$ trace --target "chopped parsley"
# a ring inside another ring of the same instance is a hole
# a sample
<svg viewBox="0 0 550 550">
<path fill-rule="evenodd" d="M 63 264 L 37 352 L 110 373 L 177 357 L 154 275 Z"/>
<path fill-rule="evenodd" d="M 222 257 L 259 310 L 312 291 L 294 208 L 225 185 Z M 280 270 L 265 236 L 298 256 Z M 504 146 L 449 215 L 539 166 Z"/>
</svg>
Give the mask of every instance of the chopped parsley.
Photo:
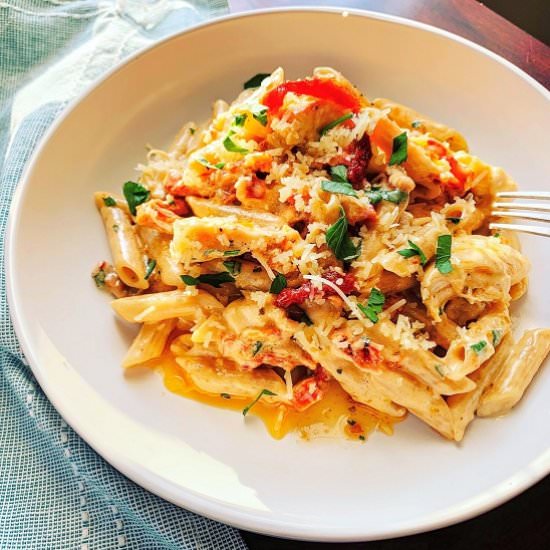
<svg viewBox="0 0 550 550">
<path fill-rule="evenodd" d="M 331 181 L 323 181 L 321 184 L 322 191 L 323 190 L 330 193 L 341 194 L 355 197 L 359 197 L 353 188 L 351 184 L 347 182 Z"/>
<path fill-rule="evenodd" d="M 220 393 L 220 397 L 222 397 L 224 399 L 231 399 L 231 395 L 227 393 Z"/>
<path fill-rule="evenodd" d="M 117 224 L 113 224 L 112 228 L 114 232 L 118 232 L 120 228 L 121 227 Z"/>
<path fill-rule="evenodd" d="M 223 283 L 235 282 L 235 279 L 229 272 L 225 271 L 223 272 L 208 274 L 202 274 L 197 277 L 195 277 L 188 275 L 181 275 L 180 277 L 182 281 L 186 284 L 190 286 L 195 286 L 199 284 L 199 283 L 206 284 L 219 288 Z"/>
<path fill-rule="evenodd" d="M 234 132 L 230 132 L 226 138 L 224 139 L 223 144 L 226 150 L 231 152 L 244 154 L 249 152 L 248 150 L 244 148 L 237 145 L 231 138 Z"/>
<path fill-rule="evenodd" d="M 148 190 L 140 184 L 132 181 L 126 181 L 123 186 L 123 193 L 126 200 L 128 204 L 129 209 L 132 215 L 136 216 L 136 207 L 141 204 L 148 200 L 150 196 L 150 191 Z"/>
<path fill-rule="evenodd" d="M 152 259 L 149 259 L 147 263 L 146 271 L 144 277 L 146 281 L 151 275 L 157 264 L 156 260 Z"/>
<path fill-rule="evenodd" d="M 358 439 L 362 441 L 366 441 L 366 437 L 364 435 L 360 435 L 359 434 Z"/>
<path fill-rule="evenodd" d="M 408 198 L 408 194 L 400 190 L 390 190 L 392 191 L 377 189 L 375 190 L 370 190 L 366 192 L 366 195 L 369 199 L 370 203 L 374 205 L 383 200 L 394 203 L 394 204 L 398 204 Z"/>
<path fill-rule="evenodd" d="M 378 322 L 378 315 L 382 310 L 383 306 L 385 302 L 385 297 L 383 293 L 377 288 L 373 287 L 369 296 L 368 301 L 366 306 L 362 304 L 356 304 L 361 311 L 371 322 L 376 323 Z"/>
<path fill-rule="evenodd" d="M 407 147 L 408 143 L 407 134 L 408 133 L 404 132 L 397 136 L 393 140 L 392 149 L 392 153 L 388 164 L 391 166 L 392 165 L 400 164 L 406 161 L 408 157 L 408 151 Z"/>
<path fill-rule="evenodd" d="M 347 167 L 343 165 L 332 166 L 330 170 L 331 174 L 331 181 L 324 181 L 320 184 L 322 189 L 327 192 L 341 194 L 355 197 L 359 197 L 347 178 Z"/>
<path fill-rule="evenodd" d="M 440 235 L 437 240 L 436 259 L 436 268 L 443 274 L 447 274 L 451 272 L 453 268 L 450 260 L 451 258 L 452 237 L 449 233 L 448 235 Z"/>
<path fill-rule="evenodd" d="M 244 113 L 236 116 L 234 120 L 234 125 L 237 126 L 241 127 L 244 126 L 245 123 L 247 118 L 247 114 L 245 113 Z"/>
<path fill-rule="evenodd" d="M 269 390 L 264 388 L 265 389 L 262 389 L 254 400 L 242 410 L 243 417 L 244 416 L 246 416 L 251 408 L 260 400 L 262 396 L 266 395 L 267 396 L 274 396 L 278 395 Z"/>
<path fill-rule="evenodd" d="M 242 266 L 241 262 L 232 260 L 234 261 L 224 261 L 223 264 L 224 266 L 231 275 L 235 276 L 239 274 L 241 272 Z"/>
<path fill-rule="evenodd" d="M 344 261 L 349 261 L 358 257 L 360 253 L 360 247 L 355 245 L 348 234 L 348 221 L 344 209 L 340 206 L 340 217 L 334 224 L 327 229 L 326 236 L 326 243 L 333 252 L 337 259 Z"/>
<path fill-rule="evenodd" d="M 252 113 L 253 114 L 253 118 L 258 121 L 261 125 L 266 126 L 268 121 L 267 116 L 267 108 L 262 108 Z"/>
<path fill-rule="evenodd" d="M 356 421 L 352 419 L 348 418 L 347 420 L 347 424 L 351 426 L 354 426 L 356 423 Z"/>
<path fill-rule="evenodd" d="M 113 197 L 109 196 L 105 196 L 107 197 L 103 197 L 103 201 L 105 205 L 105 206 L 110 207 L 116 206 L 116 201 Z"/>
<path fill-rule="evenodd" d="M 285 276 L 279 273 L 278 273 L 273 280 L 270 287 L 270 293 L 275 294 L 279 294 L 283 289 L 287 287 L 287 280 Z"/>
<path fill-rule="evenodd" d="M 337 165 L 330 168 L 331 176 L 332 181 L 339 182 L 348 183 L 348 168 L 344 165 Z"/>
<path fill-rule="evenodd" d="M 321 136 L 325 135 L 328 131 L 345 121 L 350 119 L 353 117 L 353 113 L 348 113 L 338 118 L 327 124 L 321 128 L 320 127 L 319 133 Z"/>
<path fill-rule="evenodd" d="M 441 377 L 443 377 L 445 376 L 441 365 L 437 364 L 434 368 Z"/>
<path fill-rule="evenodd" d="M 252 356 L 254 357 L 259 352 L 263 345 L 264 344 L 260 341 L 256 341 L 253 346 L 252 351 Z"/>
<path fill-rule="evenodd" d="M 243 84 L 243 89 L 256 88 L 260 86 L 262 82 L 266 77 L 270 76 L 270 73 L 258 73 L 252 77 Z"/>
<path fill-rule="evenodd" d="M 200 164 L 210 169 L 220 169 L 224 168 L 225 164 L 224 162 L 213 164 L 203 158 L 199 159 Z"/>
<path fill-rule="evenodd" d="M 239 250 L 229 250 L 223 252 L 223 256 L 227 257 L 228 256 L 237 256 L 241 254 L 241 251 Z"/>
<path fill-rule="evenodd" d="M 456 225 L 460 223 L 462 219 L 461 217 L 447 217 L 446 220 Z"/>
<path fill-rule="evenodd" d="M 502 331 L 497 329 L 493 329 L 492 332 L 492 342 L 495 347 L 499 344 L 502 338 Z"/>
<path fill-rule="evenodd" d="M 476 343 L 471 345 L 470 347 L 476 354 L 480 354 L 482 351 L 487 345 L 487 341 L 485 340 L 480 340 L 480 341 Z"/>
<path fill-rule="evenodd" d="M 99 269 L 96 273 L 92 275 L 92 279 L 93 278 L 97 288 L 101 288 L 104 287 L 106 274 L 104 270 L 103 269 Z"/>
<path fill-rule="evenodd" d="M 422 124 L 422 121 L 418 120 L 416 120 L 412 122 L 411 126 L 415 129 L 419 128 Z"/>
<path fill-rule="evenodd" d="M 419 256 L 421 265 L 425 265 L 427 262 L 427 258 L 422 250 L 415 243 L 408 239 L 409 248 L 397 251 L 399 252 L 397 253 L 406 258 L 410 258 L 414 256 Z"/>
<path fill-rule="evenodd" d="M 196 130 L 195 128 L 190 127 L 189 129 L 189 133 L 192 135 L 194 135 Z"/>
</svg>

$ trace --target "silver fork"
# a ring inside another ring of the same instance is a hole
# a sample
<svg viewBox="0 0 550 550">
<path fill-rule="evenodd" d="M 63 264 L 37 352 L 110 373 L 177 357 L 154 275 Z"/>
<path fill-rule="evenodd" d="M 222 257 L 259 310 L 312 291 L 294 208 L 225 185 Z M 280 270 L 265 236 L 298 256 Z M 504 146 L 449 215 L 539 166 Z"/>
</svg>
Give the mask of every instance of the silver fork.
<svg viewBox="0 0 550 550">
<path fill-rule="evenodd" d="M 496 195 L 497 201 L 493 204 L 491 214 L 493 218 L 504 218 L 536 221 L 545 223 L 546 227 L 539 224 L 518 224 L 506 222 L 492 222 L 489 226 L 490 229 L 498 229 L 518 231 L 543 236 L 550 237 L 550 192 L 538 191 L 515 191 L 513 192 L 501 192 Z M 502 201 L 499 199 L 527 199 L 529 202 Z"/>
</svg>

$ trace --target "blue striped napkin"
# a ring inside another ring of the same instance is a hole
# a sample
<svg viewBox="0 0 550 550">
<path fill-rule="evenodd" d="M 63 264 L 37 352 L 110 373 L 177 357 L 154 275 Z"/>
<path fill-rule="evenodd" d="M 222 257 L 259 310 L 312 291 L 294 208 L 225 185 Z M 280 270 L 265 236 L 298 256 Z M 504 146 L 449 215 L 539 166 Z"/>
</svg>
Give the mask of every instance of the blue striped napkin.
<svg viewBox="0 0 550 550">
<path fill-rule="evenodd" d="M 174 506 L 138 487 L 107 464 L 63 421 L 42 392 L 24 359 L 11 325 L 5 297 L 5 276 L 2 270 L 0 277 L 0 547 L 7 550 L 56 549 L 246 549 L 237 531 Z M 168 34 L 227 11 L 226 0 L 73 0 L 0 0 L 0 243 L 0 263 L 4 261 L 3 240 L 11 197 L 27 160 L 45 131 L 70 100 L 102 74 L 129 54 Z"/>
</svg>

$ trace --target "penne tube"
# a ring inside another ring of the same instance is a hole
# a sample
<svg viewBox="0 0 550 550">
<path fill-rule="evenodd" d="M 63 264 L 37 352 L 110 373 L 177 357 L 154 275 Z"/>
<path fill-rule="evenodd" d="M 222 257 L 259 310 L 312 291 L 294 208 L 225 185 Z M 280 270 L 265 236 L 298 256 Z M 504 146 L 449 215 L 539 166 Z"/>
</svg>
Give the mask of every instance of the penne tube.
<svg viewBox="0 0 550 550">
<path fill-rule="evenodd" d="M 159 357 L 163 352 L 168 338 L 170 334 L 176 326 L 176 319 L 168 319 L 154 323 L 144 323 L 129 349 L 125 357 L 122 362 L 122 367 L 126 368 L 142 364 L 151 359 Z"/>
<path fill-rule="evenodd" d="M 333 377 L 352 398 L 361 403 L 388 415 L 399 417 L 404 415 L 406 411 L 393 403 L 383 392 L 375 391 L 371 382 L 371 374 L 365 370 L 358 368 L 350 357 L 335 347 L 331 341 L 323 334 L 313 328 L 309 328 L 295 334 L 295 338 L 298 344 Z"/>
<path fill-rule="evenodd" d="M 239 221 L 252 222 L 269 226 L 282 226 L 285 222 L 278 216 L 267 212 L 248 210 L 238 206 L 219 204 L 211 200 L 192 196 L 188 196 L 187 201 L 194 215 L 198 217 L 219 216 L 236 216 Z"/>
<path fill-rule="evenodd" d="M 150 283 L 145 279 L 146 269 L 145 258 L 129 214 L 117 205 L 109 206 L 105 205 L 105 193 L 95 193 L 96 205 L 99 209 L 104 225 L 112 255 L 115 269 L 121 280 L 128 286 L 140 289 L 147 289 Z"/>
<path fill-rule="evenodd" d="M 210 314 L 223 311 L 223 305 L 210 294 L 201 290 L 191 291 L 176 290 L 164 292 L 121 298 L 111 302 L 114 311 L 126 321 L 150 323 L 169 319 L 178 318 L 191 321 L 197 321 Z"/>
<path fill-rule="evenodd" d="M 375 391 L 381 391 L 399 405 L 403 406 L 446 438 L 454 440 L 454 433 L 451 413 L 444 399 L 429 387 L 402 373 L 388 369 L 379 369 L 372 372 L 372 381 Z"/>
<path fill-rule="evenodd" d="M 463 439 L 466 428 L 473 419 L 479 404 L 482 394 L 492 382 L 502 368 L 509 356 L 513 346 L 513 340 L 510 334 L 506 334 L 503 338 L 497 349 L 495 355 L 469 376 L 477 385 L 474 389 L 466 393 L 450 396 L 447 400 L 453 419 L 454 429 L 454 439 L 459 442 Z"/>
<path fill-rule="evenodd" d="M 390 109 L 389 118 L 394 121 L 400 126 L 409 130 L 416 129 L 423 133 L 428 133 L 432 136 L 441 141 L 449 143 L 450 148 L 456 151 L 461 150 L 468 151 L 468 146 L 464 137 L 455 129 L 434 121 L 411 108 L 395 102 L 389 99 L 381 98 L 377 98 L 373 100 L 373 104 L 380 109 Z"/>
<path fill-rule="evenodd" d="M 511 354 L 493 382 L 483 395 L 477 412 L 478 416 L 492 416 L 501 415 L 507 412 L 519 402 L 530 383 L 550 351 L 550 329 L 536 329 L 526 331 L 514 347 Z"/>
<path fill-rule="evenodd" d="M 180 276 L 184 273 L 180 265 L 172 256 L 170 252 L 171 237 L 154 229 L 142 226 L 138 226 L 138 233 L 148 252 L 149 257 L 154 259 L 160 272 L 160 279 L 166 285 L 182 287 L 182 282 Z"/>
<path fill-rule="evenodd" d="M 271 403 L 289 402 L 285 384 L 282 380 L 273 370 L 265 368 L 258 368 L 247 371 L 232 368 L 229 363 L 220 358 L 212 358 L 189 355 L 176 356 L 176 361 L 195 387 L 202 392 L 218 396 L 223 393 L 233 397 L 254 398 L 267 389 L 275 395 L 263 395 L 261 400 Z"/>
</svg>

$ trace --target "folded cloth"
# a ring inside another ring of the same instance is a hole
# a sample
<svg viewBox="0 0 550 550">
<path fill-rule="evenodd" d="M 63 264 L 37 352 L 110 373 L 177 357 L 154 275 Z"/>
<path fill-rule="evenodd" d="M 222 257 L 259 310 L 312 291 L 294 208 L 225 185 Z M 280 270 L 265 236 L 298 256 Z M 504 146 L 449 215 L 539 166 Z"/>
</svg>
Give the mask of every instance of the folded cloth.
<svg viewBox="0 0 550 550">
<path fill-rule="evenodd" d="M 120 548 L 161 549 L 246 549 L 237 531 L 174 506 L 138 487 L 107 464 L 65 423 L 45 397 L 25 361 L 10 323 L 5 294 L 5 276 L 2 270 L 0 277 L 0 549 L 79 549 L 83 550 Z M 0 263 L 4 260 L 3 240 L 11 198 L 26 162 L 44 132 L 71 99 L 126 56 L 158 39 L 227 10 L 225 0 L 167 0 L 161 1 L 115 0 L 0 0 L 0 243 Z"/>
</svg>

